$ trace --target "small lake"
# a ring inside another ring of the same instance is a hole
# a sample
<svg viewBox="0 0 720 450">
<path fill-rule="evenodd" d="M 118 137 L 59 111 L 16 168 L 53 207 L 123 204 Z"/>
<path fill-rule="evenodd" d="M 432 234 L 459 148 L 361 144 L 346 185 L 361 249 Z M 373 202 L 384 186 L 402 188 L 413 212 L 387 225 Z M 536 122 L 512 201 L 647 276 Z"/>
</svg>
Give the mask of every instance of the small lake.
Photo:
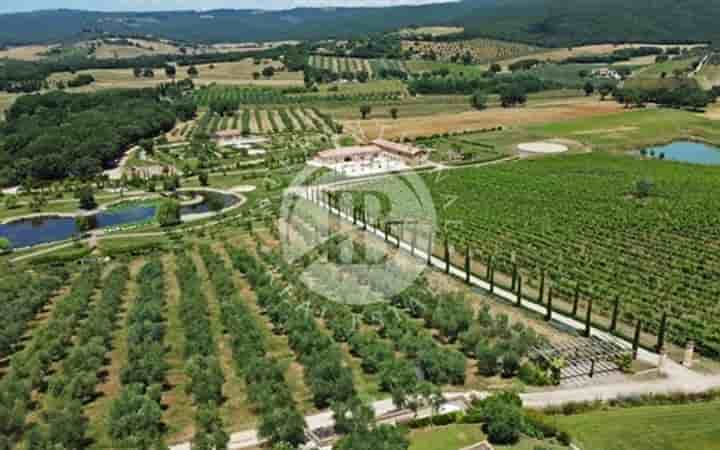
<svg viewBox="0 0 720 450">
<path fill-rule="evenodd" d="M 686 162 L 690 163 L 706 165 L 720 165 L 720 148 L 701 143 L 685 141 L 679 141 L 664 146 L 652 147 L 646 149 L 649 157 L 652 151 L 655 158 L 659 158 L 660 154 L 664 154 L 664 159 L 674 161 Z"/>
<path fill-rule="evenodd" d="M 9 239 L 13 248 L 19 248 L 63 240 L 71 238 L 78 233 L 74 217 L 62 217 L 49 215 L 45 216 L 23 219 L 5 224 L 0 224 L 0 236 Z M 140 223 L 154 219 L 156 211 L 156 204 L 141 204 L 115 209 L 110 209 L 89 217 L 92 227 L 96 229 Z M 210 202 L 202 192 L 194 193 L 203 196 L 203 202 L 181 207 L 181 216 L 211 212 Z M 223 210 L 237 203 L 240 199 L 231 195 L 221 194 L 223 199 Z"/>
</svg>

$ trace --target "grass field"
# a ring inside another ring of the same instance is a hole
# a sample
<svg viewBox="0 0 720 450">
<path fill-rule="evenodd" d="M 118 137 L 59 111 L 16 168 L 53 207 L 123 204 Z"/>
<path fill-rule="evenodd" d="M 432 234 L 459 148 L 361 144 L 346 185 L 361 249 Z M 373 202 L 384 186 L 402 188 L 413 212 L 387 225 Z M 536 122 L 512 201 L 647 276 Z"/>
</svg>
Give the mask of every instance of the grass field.
<svg viewBox="0 0 720 450">
<path fill-rule="evenodd" d="M 482 431 L 480 425 L 451 425 L 446 427 L 430 428 L 412 431 L 409 436 L 411 443 L 409 450 L 458 450 L 486 440 L 487 438 Z M 517 445 L 507 446 L 496 446 L 497 449 L 518 450 L 532 450 L 539 447 L 549 450 L 557 450 L 566 448 L 523 437 Z"/>
<path fill-rule="evenodd" d="M 720 415 L 720 402 L 700 404 L 638 407 L 556 418 L 559 424 L 570 431 L 582 450 L 679 450 L 720 450 L 720 427 L 717 422 Z"/>
</svg>

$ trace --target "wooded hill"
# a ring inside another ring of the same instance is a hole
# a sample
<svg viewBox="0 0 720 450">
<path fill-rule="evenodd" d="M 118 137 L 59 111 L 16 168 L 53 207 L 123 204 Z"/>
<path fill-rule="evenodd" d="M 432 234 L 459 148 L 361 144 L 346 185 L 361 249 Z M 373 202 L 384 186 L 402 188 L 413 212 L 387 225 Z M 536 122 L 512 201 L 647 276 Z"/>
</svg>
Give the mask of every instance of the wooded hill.
<svg viewBox="0 0 720 450">
<path fill-rule="evenodd" d="M 0 45 L 12 45 L 55 42 L 91 36 L 102 32 L 130 35 L 150 34 L 161 38 L 204 43 L 235 41 L 308 40 L 356 37 L 370 33 L 387 32 L 414 25 L 451 25 L 464 27 L 466 31 L 461 37 L 489 37 L 528 42 L 538 45 L 563 46 L 588 43 L 637 41 L 646 42 L 711 41 L 720 39 L 720 29 L 716 25 L 720 15 L 720 3 L 701 0 L 644 0 L 629 2 L 621 0 L 463 0 L 457 3 L 381 8 L 299 8 L 286 11 L 220 10 L 199 12 L 187 11 L 144 13 L 108 13 L 66 10 L 60 10 L 0 15 Z"/>
</svg>

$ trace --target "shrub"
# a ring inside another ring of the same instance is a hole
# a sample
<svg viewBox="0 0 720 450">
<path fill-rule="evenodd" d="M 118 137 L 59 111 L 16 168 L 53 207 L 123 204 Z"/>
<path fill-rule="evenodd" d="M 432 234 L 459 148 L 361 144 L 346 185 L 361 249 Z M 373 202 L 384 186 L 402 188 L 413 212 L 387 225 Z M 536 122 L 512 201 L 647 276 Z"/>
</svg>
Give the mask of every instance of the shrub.
<svg viewBox="0 0 720 450">
<path fill-rule="evenodd" d="M 10 241 L 6 238 L 0 237 L 0 254 L 8 253 L 11 249 L 11 245 Z"/>
<path fill-rule="evenodd" d="M 156 215 L 156 219 L 160 226 L 165 227 L 177 225 L 181 222 L 180 211 L 181 213 L 180 205 L 177 201 L 171 200 L 166 200 L 157 207 Z"/>
</svg>

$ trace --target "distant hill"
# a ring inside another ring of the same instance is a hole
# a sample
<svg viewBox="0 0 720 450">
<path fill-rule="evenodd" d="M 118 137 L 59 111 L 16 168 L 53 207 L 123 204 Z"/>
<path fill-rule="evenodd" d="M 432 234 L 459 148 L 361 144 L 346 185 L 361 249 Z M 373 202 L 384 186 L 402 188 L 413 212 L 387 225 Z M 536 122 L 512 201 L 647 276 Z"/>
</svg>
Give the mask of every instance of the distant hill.
<svg viewBox="0 0 720 450">
<path fill-rule="evenodd" d="M 231 10 L 134 13 L 107 13 L 71 10 L 53 10 L 0 15 L 0 45 L 13 45 L 67 41 L 101 33 L 129 35 L 149 35 L 176 40 L 209 43 L 236 41 L 311 40 L 356 37 L 370 33 L 391 31 L 410 26 L 448 25 L 464 27 L 467 38 L 480 36 L 521 41 L 550 46 L 562 46 L 604 42 L 651 41 L 663 42 L 720 40 L 720 2 L 700 0 L 464 0 L 456 3 L 380 8 L 301 8 L 284 11 Z"/>
</svg>

